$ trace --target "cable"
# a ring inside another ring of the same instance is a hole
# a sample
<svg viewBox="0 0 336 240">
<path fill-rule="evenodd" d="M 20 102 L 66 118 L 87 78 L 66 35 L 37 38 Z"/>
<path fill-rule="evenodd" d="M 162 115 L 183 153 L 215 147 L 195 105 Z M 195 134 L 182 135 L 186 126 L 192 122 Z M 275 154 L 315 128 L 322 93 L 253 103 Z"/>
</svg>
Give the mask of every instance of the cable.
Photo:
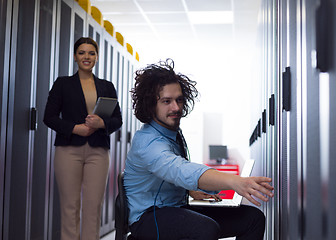
<svg viewBox="0 0 336 240">
<path fill-rule="evenodd" d="M 154 212 L 153 210 L 155 225 L 156 225 L 157 235 L 157 240 L 159 240 L 159 231 L 157 222 L 156 218 L 155 207 L 157 198 L 161 188 L 163 184 L 164 180 L 163 180 L 159 188 L 154 200 Z"/>
</svg>

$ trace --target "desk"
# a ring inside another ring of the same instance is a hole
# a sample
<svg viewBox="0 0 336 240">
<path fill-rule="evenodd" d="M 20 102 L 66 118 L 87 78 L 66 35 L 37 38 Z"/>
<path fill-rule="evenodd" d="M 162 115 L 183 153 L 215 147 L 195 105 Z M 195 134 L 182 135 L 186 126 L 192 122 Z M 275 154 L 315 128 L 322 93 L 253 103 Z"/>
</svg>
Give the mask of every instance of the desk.
<svg viewBox="0 0 336 240">
<path fill-rule="evenodd" d="M 216 165 L 204 164 L 215 169 L 221 171 L 232 174 L 239 175 L 239 165 L 224 164 L 222 165 Z M 219 194 L 222 199 L 232 199 L 235 191 L 233 190 L 223 190 L 222 192 L 221 190 Z"/>
</svg>

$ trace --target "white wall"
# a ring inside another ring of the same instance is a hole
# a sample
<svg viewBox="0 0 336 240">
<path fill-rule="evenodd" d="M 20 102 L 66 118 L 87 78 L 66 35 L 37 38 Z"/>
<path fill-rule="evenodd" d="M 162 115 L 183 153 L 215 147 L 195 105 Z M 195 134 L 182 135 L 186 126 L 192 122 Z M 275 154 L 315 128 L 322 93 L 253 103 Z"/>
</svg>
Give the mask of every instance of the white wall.
<svg viewBox="0 0 336 240">
<path fill-rule="evenodd" d="M 197 82 L 197 88 L 200 93 L 199 102 L 196 102 L 195 108 L 190 115 L 182 120 L 181 127 L 187 141 L 192 161 L 201 162 L 207 158 L 208 154 L 207 150 L 209 144 L 218 144 L 227 145 L 229 149 L 233 149 L 236 154 L 240 155 L 244 158 L 249 158 L 249 140 L 251 132 L 250 126 L 256 125 L 250 123 L 250 90 L 253 79 L 253 72 L 250 66 L 253 61 L 250 56 L 253 55 L 255 40 L 250 38 L 250 44 L 243 43 L 232 46 L 206 46 L 195 43 L 184 44 L 180 42 L 175 44 L 172 42 L 167 43 L 161 42 L 141 47 L 146 49 L 146 56 L 142 56 L 142 63 L 146 65 L 170 58 L 174 59 L 175 65 L 175 70 L 186 75 L 191 79 Z M 223 124 L 219 127 L 220 122 Z"/>
</svg>

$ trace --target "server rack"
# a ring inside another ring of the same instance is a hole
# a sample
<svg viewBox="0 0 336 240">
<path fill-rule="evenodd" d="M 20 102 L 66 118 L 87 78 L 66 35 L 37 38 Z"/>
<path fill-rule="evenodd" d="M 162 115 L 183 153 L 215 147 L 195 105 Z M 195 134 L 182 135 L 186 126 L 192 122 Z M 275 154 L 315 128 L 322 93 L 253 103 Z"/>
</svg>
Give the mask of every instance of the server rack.
<svg viewBox="0 0 336 240">
<path fill-rule="evenodd" d="M 9 83 L 5 79 L 9 79 L 10 53 L 10 41 L 12 21 L 11 17 L 12 9 L 12 1 L 0 1 L 0 43 L 2 44 L 3 48 L 0 49 L 0 71 L 2 74 L 0 77 L 0 88 L 1 92 L 0 105 L 1 111 L 0 126 L 0 216 L 3 216 L 4 212 L 4 206 L 5 196 L 4 191 L 5 187 L 6 155 L 6 144 L 7 128 L 3 126 L 7 126 L 7 117 L 8 109 L 7 111 L 8 99 L 8 89 Z M 3 217 L 0 217 L 0 236 L 4 235 L 3 234 Z"/>
<path fill-rule="evenodd" d="M 266 128 L 265 143 L 260 147 L 260 139 L 251 137 L 250 141 L 251 149 L 251 156 L 256 157 L 262 155 L 263 167 L 266 175 L 273 177 L 276 195 L 272 203 L 264 207 L 267 219 L 267 225 L 265 239 L 333 239 L 335 235 L 335 208 L 329 204 L 336 199 L 335 192 L 330 183 L 334 182 L 335 166 L 333 159 L 335 152 L 333 145 L 335 141 L 333 135 L 335 128 L 335 101 L 334 97 L 335 67 L 335 32 L 334 28 L 336 21 L 334 11 L 336 4 L 334 0 L 280 0 L 272 2 L 263 1 L 261 6 L 264 20 L 260 25 L 260 33 L 266 51 L 259 57 L 261 66 L 259 75 L 264 98 L 260 101 L 255 101 L 254 111 L 252 115 L 255 120 L 260 111 L 260 106 L 265 107 L 268 116 L 267 120 L 270 127 Z M 274 118 L 269 117 L 274 113 Z"/>
<path fill-rule="evenodd" d="M 124 69 L 124 62 L 117 62 L 117 53 L 122 60 L 126 56 L 131 67 L 137 66 L 137 60 L 131 55 L 127 56 L 125 47 L 118 44 L 115 38 L 85 10 L 77 2 L 69 0 L 37 0 L 33 1 L 15 0 L 5 0 L 0 2 L 0 41 L 4 46 L 0 51 L 0 69 L 3 74 L 0 78 L 1 94 L 0 170 L 0 237 L 5 240 L 28 239 L 60 239 L 60 219 L 58 193 L 53 171 L 54 142 L 55 132 L 47 128 L 42 121 L 49 90 L 57 77 L 64 75 L 70 75 L 77 71 L 77 67 L 73 60 L 73 44 L 80 36 L 92 36 L 100 46 L 99 60 L 93 72 L 99 77 L 106 79 L 114 83 L 119 94 L 126 97 L 130 97 L 121 90 L 128 88 L 128 83 L 123 78 L 117 79 L 117 69 Z M 102 216 L 101 236 L 114 229 L 114 201 L 116 194 L 116 177 L 125 161 L 122 157 L 120 148 L 126 149 L 126 144 L 119 141 L 117 132 L 111 135 L 111 163 Z M 127 109 L 123 115 L 124 121 L 135 121 L 134 125 L 138 124 L 131 116 L 128 108 L 123 106 L 125 100 L 120 100 L 122 108 Z"/>
<path fill-rule="evenodd" d="M 279 102 L 279 107 L 280 121 L 279 126 L 281 126 L 280 135 L 280 161 L 279 176 L 281 180 L 279 187 L 279 200 L 280 206 L 279 210 L 280 220 L 280 224 L 279 239 L 299 239 L 300 215 L 298 211 L 298 203 L 299 199 L 297 194 L 298 188 L 298 176 L 297 149 L 301 149 L 298 145 L 297 126 L 299 120 L 297 118 L 297 79 L 296 75 L 298 66 L 296 53 L 297 43 L 296 16 L 297 6 L 295 2 L 291 1 L 282 1 L 279 7 L 279 37 L 279 60 L 280 58 L 279 67 L 281 70 L 279 77 L 280 94 L 282 101 Z M 289 218 L 291 220 L 289 225 Z"/>
</svg>

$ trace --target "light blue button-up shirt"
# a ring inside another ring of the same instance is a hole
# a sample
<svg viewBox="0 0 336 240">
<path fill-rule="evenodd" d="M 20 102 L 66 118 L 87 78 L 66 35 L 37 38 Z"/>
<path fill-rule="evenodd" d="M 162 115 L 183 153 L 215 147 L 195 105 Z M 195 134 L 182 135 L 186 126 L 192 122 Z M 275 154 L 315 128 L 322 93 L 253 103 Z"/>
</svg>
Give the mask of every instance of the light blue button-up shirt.
<svg viewBox="0 0 336 240">
<path fill-rule="evenodd" d="M 209 167 L 204 165 L 190 162 L 181 156 L 182 154 L 180 147 L 176 142 L 177 131 L 170 130 L 153 121 L 149 124 L 145 124 L 140 130 L 135 133 L 130 151 L 128 153 L 125 167 L 124 184 L 130 212 L 129 221 L 130 225 L 139 220 L 142 214 L 149 208 L 153 206 L 156 195 L 158 195 L 155 206 L 159 207 L 174 206 L 179 207 L 186 204 L 187 190 L 198 190 L 198 179 Z M 158 193 L 159 187 L 163 181 L 162 187 Z"/>
</svg>

